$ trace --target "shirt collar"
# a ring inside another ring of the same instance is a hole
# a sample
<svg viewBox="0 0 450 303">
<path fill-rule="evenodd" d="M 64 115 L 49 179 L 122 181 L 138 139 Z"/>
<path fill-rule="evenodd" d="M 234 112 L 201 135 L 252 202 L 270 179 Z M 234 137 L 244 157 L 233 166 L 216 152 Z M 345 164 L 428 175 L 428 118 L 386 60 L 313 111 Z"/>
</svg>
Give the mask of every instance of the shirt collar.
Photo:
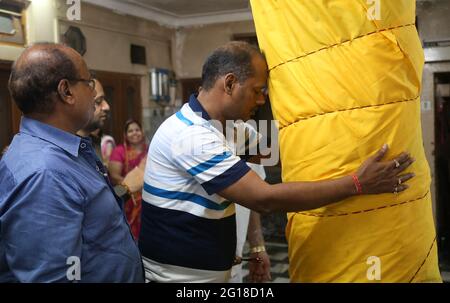
<svg viewBox="0 0 450 303">
<path fill-rule="evenodd" d="M 77 158 L 79 151 L 80 143 L 82 139 L 77 136 L 62 130 L 49 125 L 27 117 L 22 117 L 21 122 L 20 128 L 20 132 L 36 137 L 51 143 L 59 147 Z"/>
<path fill-rule="evenodd" d="M 193 94 L 190 97 L 189 101 L 189 105 L 193 111 L 193 112 L 198 113 L 200 113 L 202 118 L 208 121 L 212 119 L 210 117 L 209 115 L 198 100 L 197 97 L 199 95 Z"/>
</svg>

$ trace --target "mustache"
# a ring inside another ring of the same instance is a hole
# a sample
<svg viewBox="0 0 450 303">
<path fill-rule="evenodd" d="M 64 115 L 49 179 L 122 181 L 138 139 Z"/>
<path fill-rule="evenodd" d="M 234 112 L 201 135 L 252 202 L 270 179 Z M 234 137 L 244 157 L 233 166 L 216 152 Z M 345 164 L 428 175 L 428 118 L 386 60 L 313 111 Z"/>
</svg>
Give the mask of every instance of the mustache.
<svg viewBox="0 0 450 303">
<path fill-rule="evenodd" d="M 111 115 L 109 111 L 107 112 L 103 112 L 98 116 L 102 118 L 104 117 L 108 118 L 107 119 L 111 117 Z"/>
</svg>

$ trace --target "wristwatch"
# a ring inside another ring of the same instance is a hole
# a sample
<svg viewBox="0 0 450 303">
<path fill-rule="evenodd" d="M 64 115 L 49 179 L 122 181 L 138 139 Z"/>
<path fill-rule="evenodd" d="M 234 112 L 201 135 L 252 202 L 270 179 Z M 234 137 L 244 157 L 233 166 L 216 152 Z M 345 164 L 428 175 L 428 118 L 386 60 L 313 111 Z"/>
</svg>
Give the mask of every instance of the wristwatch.
<svg viewBox="0 0 450 303">
<path fill-rule="evenodd" d="M 250 253 L 254 253 L 265 252 L 266 250 L 265 246 L 263 245 L 258 245 L 260 246 L 251 247 L 250 249 Z"/>
<path fill-rule="evenodd" d="M 128 201 L 131 197 L 131 195 L 129 193 L 129 192 L 128 188 L 121 184 L 114 186 L 114 190 L 117 196 L 118 196 L 124 201 Z"/>
</svg>

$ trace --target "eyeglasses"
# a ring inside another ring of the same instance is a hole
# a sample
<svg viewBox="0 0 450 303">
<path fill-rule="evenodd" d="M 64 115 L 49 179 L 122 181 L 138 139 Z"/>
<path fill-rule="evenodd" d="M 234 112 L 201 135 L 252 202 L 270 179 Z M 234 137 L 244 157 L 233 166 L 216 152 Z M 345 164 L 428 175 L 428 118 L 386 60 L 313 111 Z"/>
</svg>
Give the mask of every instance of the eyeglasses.
<svg viewBox="0 0 450 303">
<path fill-rule="evenodd" d="M 75 82 L 83 82 L 87 83 L 91 90 L 95 90 L 95 81 L 94 79 L 90 79 L 86 80 L 88 79 L 74 78 L 76 79 L 68 79 L 68 81 Z"/>
</svg>

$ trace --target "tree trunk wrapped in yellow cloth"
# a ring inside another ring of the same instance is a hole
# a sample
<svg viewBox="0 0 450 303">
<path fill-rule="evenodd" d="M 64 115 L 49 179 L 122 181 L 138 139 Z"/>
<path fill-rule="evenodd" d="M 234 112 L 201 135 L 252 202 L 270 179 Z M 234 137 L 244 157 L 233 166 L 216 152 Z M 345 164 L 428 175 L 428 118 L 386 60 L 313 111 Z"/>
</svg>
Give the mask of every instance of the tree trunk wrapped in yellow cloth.
<svg viewBox="0 0 450 303">
<path fill-rule="evenodd" d="M 436 235 L 433 221 L 430 188 L 430 172 L 423 148 L 420 118 L 420 96 L 423 61 L 423 52 L 415 25 L 415 0 L 350 0 L 250 0 L 260 46 L 266 56 L 270 70 L 269 81 L 270 98 L 274 115 L 279 122 L 283 181 L 314 181 L 340 177 L 354 172 L 365 159 L 373 154 L 386 142 L 391 147 L 387 158 L 403 151 L 409 151 L 416 160 L 408 171 L 417 174 L 409 183 L 411 188 L 403 193 L 354 197 L 326 207 L 307 212 L 289 213 L 286 231 L 289 246 L 290 276 L 292 282 L 441 282 L 437 261 Z"/>
</svg>

